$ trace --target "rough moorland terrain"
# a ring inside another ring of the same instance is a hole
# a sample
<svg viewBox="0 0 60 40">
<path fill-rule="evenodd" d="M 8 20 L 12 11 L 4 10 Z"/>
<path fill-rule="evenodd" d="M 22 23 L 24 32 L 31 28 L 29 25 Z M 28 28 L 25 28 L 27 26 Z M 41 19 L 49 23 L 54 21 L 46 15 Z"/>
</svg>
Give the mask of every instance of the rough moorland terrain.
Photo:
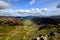
<svg viewBox="0 0 60 40">
<path fill-rule="evenodd" d="M 28 19 L 23 19 L 23 20 L 20 18 L 6 17 L 0 17 L 0 40 L 30 40 L 32 38 L 36 37 L 40 35 L 47 35 L 45 34 L 49 35 L 51 31 L 52 32 L 56 32 L 57 34 L 58 40 L 60 39 L 60 33 L 58 33 L 58 31 L 55 26 L 51 26 L 50 24 L 48 25 L 44 25 L 44 28 L 43 26 L 41 30 L 37 30 L 43 25 L 41 24 L 38 25 L 37 22 L 39 21 L 36 22 L 32 20 Z M 60 31 L 60 27 L 59 25 L 59 29 Z M 36 20 L 36 19 L 35 18 L 35 20 Z"/>
</svg>

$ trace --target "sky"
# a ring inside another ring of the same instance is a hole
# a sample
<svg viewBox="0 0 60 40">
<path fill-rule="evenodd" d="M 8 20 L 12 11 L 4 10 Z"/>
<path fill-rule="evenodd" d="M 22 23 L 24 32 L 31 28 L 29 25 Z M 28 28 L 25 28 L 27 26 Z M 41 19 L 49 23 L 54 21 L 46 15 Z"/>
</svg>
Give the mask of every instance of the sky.
<svg viewBox="0 0 60 40">
<path fill-rule="evenodd" d="M 44 8 L 51 8 L 51 7 L 55 8 L 60 1 L 60 0 L 2 0 L 0 1 L 7 3 L 4 5 L 8 4 L 9 7 L 9 5 L 15 9 L 18 9 L 16 10 L 21 9 L 26 9 L 37 8 L 41 8 L 39 9 Z"/>
<path fill-rule="evenodd" d="M 59 6 L 60 9 L 60 1 L 60 0 L 0 0 L 0 14 L 5 12 L 5 11 L 10 13 L 12 15 L 16 15 L 14 16 L 18 15 L 22 16 L 23 15 L 30 15 L 29 13 L 39 13 L 41 14 L 37 14 L 38 15 L 44 15 L 42 16 L 47 15 L 51 15 L 47 12 L 49 11 L 55 11 L 55 13 L 58 9 L 57 6 Z M 37 15 L 36 14 L 32 14 L 33 15 L 35 15 Z M 59 12 L 58 15 L 60 15 Z M 2 11 L 2 12 L 1 13 L 1 11 Z M 22 12 L 24 13 L 21 13 Z M 52 12 L 50 12 L 50 13 L 51 13 Z M 27 13 L 29 14 L 26 14 Z M 48 14 L 45 14 L 46 13 Z M 53 13 L 53 15 L 54 15 L 54 14 Z M 58 5 L 58 4 L 59 4 L 59 5 Z"/>
</svg>

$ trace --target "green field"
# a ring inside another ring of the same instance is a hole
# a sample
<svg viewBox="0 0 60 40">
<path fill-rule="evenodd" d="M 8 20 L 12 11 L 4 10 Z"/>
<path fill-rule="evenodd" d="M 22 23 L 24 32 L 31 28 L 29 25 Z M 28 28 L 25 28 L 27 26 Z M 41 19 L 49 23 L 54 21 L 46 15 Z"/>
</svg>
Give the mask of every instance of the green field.
<svg viewBox="0 0 60 40">
<path fill-rule="evenodd" d="M 38 28 L 36 24 L 35 24 L 30 20 L 26 20 L 22 22 L 24 24 L 20 26 L 21 25 L 14 26 L 10 26 L 5 24 L 1 25 L 0 26 L 0 40 L 30 40 L 28 39 L 36 37 L 41 34 L 45 34 L 49 35 L 50 32 L 57 32 L 57 29 L 54 27 L 50 29 L 46 30 L 47 29 L 44 29 L 37 31 Z M 57 33 L 58 37 L 58 40 L 60 39 L 60 34 Z"/>
</svg>

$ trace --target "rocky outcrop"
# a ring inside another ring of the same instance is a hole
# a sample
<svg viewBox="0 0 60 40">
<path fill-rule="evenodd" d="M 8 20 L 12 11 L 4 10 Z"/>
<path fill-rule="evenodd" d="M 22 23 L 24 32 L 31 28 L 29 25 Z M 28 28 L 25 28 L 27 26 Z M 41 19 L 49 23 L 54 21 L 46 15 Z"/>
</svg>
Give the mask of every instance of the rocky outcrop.
<svg viewBox="0 0 60 40">
<path fill-rule="evenodd" d="M 22 23 L 20 19 L 14 18 L 12 17 L 0 16 L 0 24 L 8 24 L 12 26 L 17 25 L 21 25 Z"/>
</svg>

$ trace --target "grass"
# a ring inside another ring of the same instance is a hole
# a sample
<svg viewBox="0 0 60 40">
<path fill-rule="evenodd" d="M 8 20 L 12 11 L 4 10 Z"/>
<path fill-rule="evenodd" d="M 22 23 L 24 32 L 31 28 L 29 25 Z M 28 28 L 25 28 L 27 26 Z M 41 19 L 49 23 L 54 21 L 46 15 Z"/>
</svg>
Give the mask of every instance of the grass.
<svg viewBox="0 0 60 40">
<path fill-rule="evenodd" d="M 32 37 L 36 37 L 41 34 L 48 34 L 48 36 L 51 31 L 53 32 L 56 32 L 57 31 L 56 28 L 52 28 L 48 30 L 44 29 L 39 31 L 37 31 L 38 28 L 36 24 L 35 24 L 30 20 L 26 20 L 24 21 L 22 26 L 11 26 L 7 25 L 3 24 L 5 25 L 0 25 L 0 40 L 28 40 Z M 56 34 L 58 35 L 58 39 L 60 39 L 60 35 L 59 37 L 60 34 Z"/>
</svg>

